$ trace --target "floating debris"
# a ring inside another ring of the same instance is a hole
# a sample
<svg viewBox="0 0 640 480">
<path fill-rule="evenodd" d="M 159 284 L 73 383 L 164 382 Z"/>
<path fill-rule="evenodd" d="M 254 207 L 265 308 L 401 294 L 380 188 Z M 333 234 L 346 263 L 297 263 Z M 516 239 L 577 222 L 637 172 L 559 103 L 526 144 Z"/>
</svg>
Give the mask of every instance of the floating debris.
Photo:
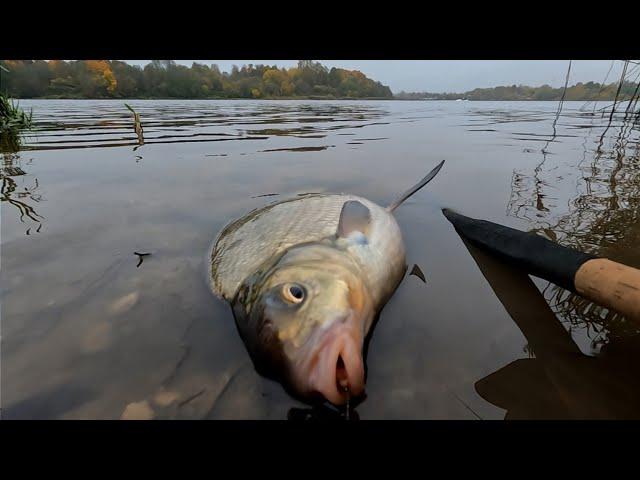
<svg viewBox="0 0 640 480">
<path fill-rule="evenodd" d="M 141 265 L 143 261 L 143 257 L 151 255 L 151 253 L 143 253 L 135 252 L 133 253 L 139 257 L 139 261 L 135 268 L 137 268 Z"/>
</svg>

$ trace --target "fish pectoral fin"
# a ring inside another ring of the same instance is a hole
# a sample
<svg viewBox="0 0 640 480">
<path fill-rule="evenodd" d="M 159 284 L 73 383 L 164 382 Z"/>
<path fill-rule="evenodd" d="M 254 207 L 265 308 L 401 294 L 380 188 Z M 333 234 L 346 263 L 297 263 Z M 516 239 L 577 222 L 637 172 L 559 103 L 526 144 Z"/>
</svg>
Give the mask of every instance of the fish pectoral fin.
<svg viewBox="0 0 640 480">
<path fill-rule="evenodd" d="M 368 233 L 371 220 L 371 214 L 369 209 L 359 201 L 351 200 L 344 203 L 341 211 L 340 218 L 336 234 L 339 237 L 347 238 L 352 232 L 356 231 L 360 232 L 366 236 Z"/>
</svg>

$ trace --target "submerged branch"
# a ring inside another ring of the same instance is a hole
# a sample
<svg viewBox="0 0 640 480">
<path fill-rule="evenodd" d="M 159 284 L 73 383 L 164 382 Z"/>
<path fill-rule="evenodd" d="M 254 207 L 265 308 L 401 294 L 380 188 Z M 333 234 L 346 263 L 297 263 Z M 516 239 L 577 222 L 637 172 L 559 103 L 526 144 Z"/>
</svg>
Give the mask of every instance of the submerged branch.
<svg viewBox="0 0 640 480">
<path fill-rule="evenodd" d="M 134 130 L 137 136 L 139 145 L 143 145 L 144 143 L 143 130 L 141 125 L 140 116 L 132 107 L 125 103 L 125 107 L 133 113 L 134 117 Z"/>
</svg>

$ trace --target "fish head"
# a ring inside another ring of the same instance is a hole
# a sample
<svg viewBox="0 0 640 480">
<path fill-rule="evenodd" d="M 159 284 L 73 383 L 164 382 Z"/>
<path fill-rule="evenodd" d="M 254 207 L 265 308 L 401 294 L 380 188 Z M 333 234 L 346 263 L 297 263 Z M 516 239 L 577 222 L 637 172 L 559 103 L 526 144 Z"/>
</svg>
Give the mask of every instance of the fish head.
<svg viewBox="0 0 640 480">
<path fill-rule="evenodd" d="M 279 258 L 272 266 L 242 285 L 233 303 L 234 315 L 242 337 L 258 371 L 267 376 L 278 379 L 293 395 L 306 399 L 325 399 L 337 405 L 346 403 L 348 396 L 359 397 L 364 391 L 365 377 L 363 351 L 364 339 L 374 317 L 372 302 L 368 289 L 355 261 L 345 252 L 325 244 L 313 243 L 292 248 Z"/>
</svg>

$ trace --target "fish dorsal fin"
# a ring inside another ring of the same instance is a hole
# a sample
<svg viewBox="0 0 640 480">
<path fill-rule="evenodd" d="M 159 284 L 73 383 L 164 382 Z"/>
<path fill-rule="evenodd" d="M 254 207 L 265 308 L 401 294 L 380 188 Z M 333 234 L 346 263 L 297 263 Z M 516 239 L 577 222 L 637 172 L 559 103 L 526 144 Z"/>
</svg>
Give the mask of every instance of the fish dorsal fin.
<svg viewBox="0 0 640 480">
<path fill-rule="evenodd" d="M 371 219 L 371 213 L 368 207 L 367 207 L 357 200 L 351 200 L 344 203 L 341 211 L 340 218 L 336 234 L 339 237 L 348 237 L 352 232 L 356 231 L 360 232 L 366 236 L 368 232 Z"/>
<path fill-rule="evenodd" d="M 442 167 L 445 161 L 443 160 L 419 182 L 415 185 L 404 192 L 398 197 L 387 207 L 387 211 L 392 212 L 401 204 L 408 198 L 419 190 L 432 180 L 435 177 Z"/>
</svg>

